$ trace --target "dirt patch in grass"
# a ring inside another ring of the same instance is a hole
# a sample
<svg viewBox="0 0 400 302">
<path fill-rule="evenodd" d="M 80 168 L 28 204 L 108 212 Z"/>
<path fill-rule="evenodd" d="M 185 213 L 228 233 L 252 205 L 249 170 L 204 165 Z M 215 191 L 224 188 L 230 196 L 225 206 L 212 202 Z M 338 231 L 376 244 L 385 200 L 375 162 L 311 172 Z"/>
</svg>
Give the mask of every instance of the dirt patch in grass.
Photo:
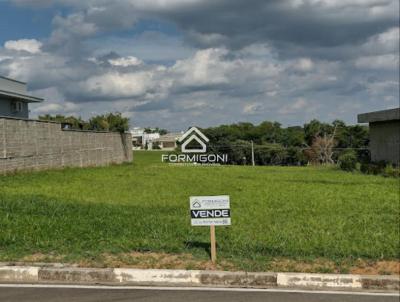
<svg viewBox="0 0 400 302">
<path fill-rule="evenodd" d="M 315 273 L 343 273 L 339 268 L 335 262 L 323 259 L 318 259 L 307 261 L 303 261 L 288 259 L 273 259 L 267 263 L 268 269 L 272 271 L 285 272 L 292 272 Z"/>
<path fill-rule="evenodd" d="M 37 253 L 24 257 L 18 261 L 28 265 L 32 263 L 62 263 L 77 267 L 91 267 L 104 268 L 116 267 L 148 269 L 179 269 L 202 270 L 214 270 L 235 271 L 242 270 L 242 263 L 221 259 L 218 260 L 217 264 L 213 264 L 210 260 L 199 259 L 188 253 L 176 254 L 149 252 L 143 252 L 131 251 L 133 252 L 114 254 L 104 253 L 97 256 L 79 260 L 72 260 L 59 255 Z M 400 261 L 396 260 L 386 260 L 376 261 L 360 259 L 339 261 L 335 262 L 327 259 L 320 258 L 309 260 L 297 260 L 285 258 L 273 258 L 275 259 L 265 260 L 265 265 L 261 267 L 257 265 L 256 271 L 292 272 L 315 273 L 345 273 L 368 275 L 400 275 Z"/>
<path fill-rule="evenodd" d="M 228 261 L 222 260 L 215 264 L 208 260 L 202 260 L 196 259 L 190 254 L 173 254 L 149 252 L 129 252 L 131 253 L 113 254 L 102 254 L 94 260 L 84 260 L 79 262 L 78 265 L 84 267 L 88 266 L 105 267 L 126 267 L 131 268 L 154 269 L 182 269 L 205 270 L 234 270 L 235 266 Z"/>
<path fill-rule="evenodd" d="M 370 262 L 359 260 L 356 267 L 353 267 L 350 271 L 350 273 L 354 274 L 377 275 L 400 275 L 400 262 L 398 261 L 384 261 Z"/>
<path fill-rule="evenodd" d="M 64 256 L 51 254 L 36 253 L 34 254 L 25 256 L 18 261 L 21 262 L 34 263 L 38 263 L 42 262 L 44 263 L 51 262 L 61 262 L 64 260 Z"/>
<path fill-rule="evenodd" d="M 268 269 L 272 271 L 289 272 L 321 273 L 339 273 L 344 274 L 348 273 L 352 274 L 375 275 L 400 275 L 400 261 L 389 260 L 387 261 L 370 261 L 361 259 L 353 260 L 347 260 L 335 262 L 327 259 L 317 258 L 317 259 L 306 261 L 301 261 L 289 259 L 274 259 L 267 264 Z"/>
</svg>

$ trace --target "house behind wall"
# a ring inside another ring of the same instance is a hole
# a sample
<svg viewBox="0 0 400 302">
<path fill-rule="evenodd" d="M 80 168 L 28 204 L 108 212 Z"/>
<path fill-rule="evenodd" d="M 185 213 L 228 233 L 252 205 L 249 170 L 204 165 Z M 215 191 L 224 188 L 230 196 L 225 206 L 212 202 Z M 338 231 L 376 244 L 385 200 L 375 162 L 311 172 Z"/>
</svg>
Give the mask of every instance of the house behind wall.
<svg viewBox="0 0 400 302">
<path fill-rule="evenodd" d="M 371 112 L 358 115 L 358 123 L 369 123 L 370 132 L 370 144 L 369 146 L 371 154 L 371 160 L 375 162 L 384 161 L 390 162 L 396 165 L 399 165 L 400 159 L 400 108 Z"/>
<path fill-rule="evenodd" d="M 14 117 L 19 118 L 29 118 L 29 112 L 28 103 L 38 103 L 44 100 L 27 94 L 27 85 L 26 83 L 0 76 L 0 116 Z"/>
</svg>

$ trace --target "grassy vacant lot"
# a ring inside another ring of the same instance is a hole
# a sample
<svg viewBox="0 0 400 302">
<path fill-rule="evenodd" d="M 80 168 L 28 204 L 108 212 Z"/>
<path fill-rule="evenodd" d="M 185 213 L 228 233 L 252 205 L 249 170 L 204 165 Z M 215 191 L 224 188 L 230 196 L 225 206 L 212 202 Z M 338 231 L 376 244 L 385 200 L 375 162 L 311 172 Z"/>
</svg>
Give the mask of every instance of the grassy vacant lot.
<svg viewBox="0 0 400 302">
<path fill-rule="evenodd" d="M 400 250 L 399 237 L 399 181 L 395 179 L 342 172 L 334 168 L 302 167 L 254 167 L 232 166 L 210 167 L 190 166 L 180 167 L 161 164 L 159 152 L 135 152 L 134 158 L 135 163 L 101 168 L 71 169 L 0 176 L 0 261 L 20 260 L 29 261 L 66 261 L 99 266 L 115 265 L 130 266 L 199 268 L 210 267 L 208 260 L 209 231 L 207 227 L 191 227 L 188 210 L 190 195 L 209 195 L 230 194 L 231 200 L 232 227 L 217 227 L 219 269 L 273 270 L 338 271 L 344 272 L 373 267 L 380 273 L 392 272 L 398 264 Z"/>
</svg>

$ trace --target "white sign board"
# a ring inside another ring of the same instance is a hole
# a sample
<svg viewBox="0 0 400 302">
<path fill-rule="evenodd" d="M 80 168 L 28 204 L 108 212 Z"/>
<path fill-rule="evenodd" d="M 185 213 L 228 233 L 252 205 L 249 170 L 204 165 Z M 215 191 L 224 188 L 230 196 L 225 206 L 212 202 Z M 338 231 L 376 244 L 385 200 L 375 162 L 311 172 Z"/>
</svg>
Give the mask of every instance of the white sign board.
<svg viewBox="0 0 400 302">
<path fill-rule="evenodd" d="M 191 225 L 194 226 L 202 226 L 221 225 L 219 226 L 227 225 L 231 225 L 230 208 L 230 201 L 229 196 L 225 195 L 221 196 L 194 196 L 190 197 L 190 203 Z"/>
</svg>

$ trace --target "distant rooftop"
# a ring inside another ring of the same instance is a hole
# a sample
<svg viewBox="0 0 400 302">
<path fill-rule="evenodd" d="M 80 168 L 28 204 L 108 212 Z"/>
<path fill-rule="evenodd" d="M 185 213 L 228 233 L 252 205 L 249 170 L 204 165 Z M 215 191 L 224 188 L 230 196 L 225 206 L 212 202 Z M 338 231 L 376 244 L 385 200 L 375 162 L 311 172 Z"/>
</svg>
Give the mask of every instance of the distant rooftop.
<svg viewBox="0 0 400 302">
<path fill-rule="evenodd" d="M 358 116 L 358 123 L 363 123 L 380 122 L 398 120 L 400 120 L 400 108 L 396 108 L 392 109 L 384 110 L 372 112 L 360 114 Z"/>
<path fill-rule="evenodd" d="M 167 134 L 160 136 L 160 137 L 157 141 L 161 142 L 168 141 L 175 141 L 179 139 L 182 135 L 182 133 L 167 133 Z"/>
<path fill-rule="evenodd" d="M 42 102 L 43 100 L 44 99 L 40 98 L 33 96 L 27 94 L 27 84 L 24 82 L 19 81 L 2 76 L 0 76 L 0 97 L 3 96 L 10 98 L 12 98 L 25 102 Z"/>
</svg>

